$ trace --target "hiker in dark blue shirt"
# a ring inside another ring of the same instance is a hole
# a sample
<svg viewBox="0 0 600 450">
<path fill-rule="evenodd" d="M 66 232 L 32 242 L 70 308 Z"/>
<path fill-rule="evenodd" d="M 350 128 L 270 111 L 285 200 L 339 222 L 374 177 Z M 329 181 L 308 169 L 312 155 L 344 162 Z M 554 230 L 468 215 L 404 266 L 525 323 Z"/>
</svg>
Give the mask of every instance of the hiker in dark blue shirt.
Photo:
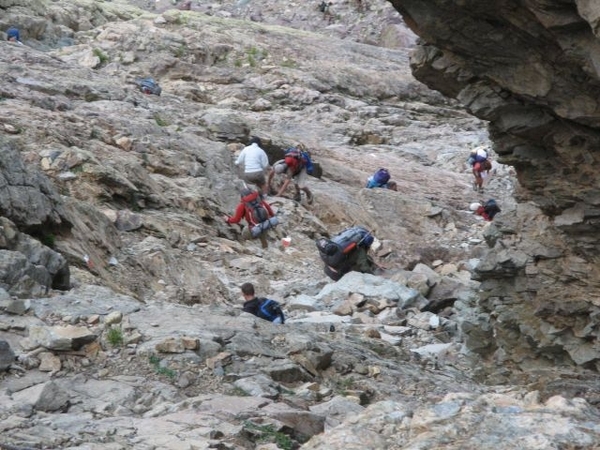
<svg viewBox="0 0 600 450">
<path fill-rule="evenodd" d="M 276 301 L 264 298 L 258 298 L 255 294 L 255 290 L 252 283 L 247 282 L 241 285 L 242 296 L 244 297 L 243 311 L 254 315 L 258 317 L 276 324 L 282 324 L 285 320 L 283 312 Z"/>
</svg>

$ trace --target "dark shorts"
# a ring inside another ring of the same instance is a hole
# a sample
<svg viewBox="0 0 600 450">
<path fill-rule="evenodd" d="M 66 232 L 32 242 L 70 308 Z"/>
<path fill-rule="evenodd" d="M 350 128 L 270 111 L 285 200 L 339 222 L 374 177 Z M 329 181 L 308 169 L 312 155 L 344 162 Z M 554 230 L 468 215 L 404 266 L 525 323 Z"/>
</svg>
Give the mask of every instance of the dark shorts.
<svg viewBox="0 0 600 450">
<path fill-rule="evenodd" d="M 264 186 L 266 183 L 266 178 L 264 170 L 259 172 L 244 173 L 244 177 L 246 182 L 258 185 L 259 186 Z"/>
</svg>

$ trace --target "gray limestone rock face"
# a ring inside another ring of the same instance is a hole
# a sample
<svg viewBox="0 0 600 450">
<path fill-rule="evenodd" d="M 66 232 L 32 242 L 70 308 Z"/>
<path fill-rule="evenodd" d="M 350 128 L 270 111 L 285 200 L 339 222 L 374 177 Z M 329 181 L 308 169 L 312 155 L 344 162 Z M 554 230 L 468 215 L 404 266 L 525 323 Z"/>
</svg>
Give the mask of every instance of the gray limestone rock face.
<svg viewBox="0 0 600 450">
<path fill-rule="evenodd" d="M 0 372 L 8 369 L 15 361 L 15 355 L 8 342 L 0 339 Z"/>
<path fill-rule="evenodd" d="M 588 341 L 597 339 L 597 303 L 599 279 L 596 260 L 600 247 L 598 213 L 600 180 L 597 176 L 597 150 L 600 145 L 600 119 L 596 93 L 600 77 L 600 68 L 595 62 L 600 46 L 598 27 L 600 7 L 594 2 L 577 2 L 577 8 L 564 8 L 563 1 L 500 3 L 492 0 L 479 2 L 391 0 L 413 31 L 422 38 L 410 60 L 415 78 L 448 96 L 460 100 L 470 113 L 489 122 L 490 135 L 498 162 L 515 167 L 521 191 L 519 207 L 503 212 L 484 237 L 497 256 L 483 260 L 477 270 L 479 280 L 488 280 L 483 296 L 494 304 L 495 309 L 514 305 L 523 313 L 509 323 L 492 321 L 492 327 L 497 330 L 497 343 L 509 355 L 514 352 L 516 361 L 525 350 L 556 358 L 556 347 L 547 344 L 542 331 L 554 327 L 579 337 L 579 342 L 553 340 L 562 350 L 563 357 L 578 361 L 584 360 L 598 368 L 600 363 L 600 352 L 581 358 L 578 347 L 587 348 Z M 522 314 L 549 305 L 555 315 L 535 314 L 537 320 Z M 567 312 L 582 300 L 588 305 L 575 317 Z M 515 336 L 514 328 L 522 330 Z"/>
<path fill-rule="evenodd" d="M 579 2 L 578 10 L 548 0 L 539 18 L 517 2 L 501 2 L 403 1 L 408 23 L 423 36 L 411 60 L 406 49 L 415 41 L 386 0 L 353 1 L 333 5 L 332 23 L 310 2 L 273 3 L 262 0 L 190 4 L 190 11 L 177 9 L 182 0 L 52 1 L 3 0 L 2 25 L 14 20 L 23 29 L 24 45 L 0 42 L 0 161 L 0 341 L 8 344 L 0 385 L 1 444 L 18 447 L 193 448 L 273 447 L 329 449 L 419 447 L 495 448 L 588 447 L 599 441 L 597 358 L 597 301 L 596 234 L 595 120 L 594 48 L 586 23 L 596 25 L 594 2 Z M 224 222 L 238 204 L 241 181 L 233 163 L 251 134 L 262 137 L 271 164 L 287 147 L 301 143 L 310 150 L 319 172 L 306 181 L 316 200 L 295 202 L 293 182 L 282 197 L 266 197 L 281 222 L 268 247 L 240 239 L 240 229 Z M 372 256 L 385 268 L 377 276 L 351 273 L 335 284 L 326 278 L 313 241 L 357 223 L 372 229 L 380 244 Z M 287 322 L 279 326 L 242 312 L 241 283 L 252 281 L 260 294 L 283 304 Z M 471 146 L 488 145 L 494 162 L 483 193 L 473 191 L 466 157 Z M 503 210 L 490 225 L 467 207 L 489 196 L 498 199 Z M 367 177 L 380 166 L 388 167 L 399 190 L 364 188 Z M 163 88 L 161 96 L 142 94 L 134 81 L 154 76 Z M 448 99 L 419 82 L 410 74 L 409 62 L 420 79 L 459 100 Z M 458 14 L 466 4 L 475 10 Z"/>
</svg>

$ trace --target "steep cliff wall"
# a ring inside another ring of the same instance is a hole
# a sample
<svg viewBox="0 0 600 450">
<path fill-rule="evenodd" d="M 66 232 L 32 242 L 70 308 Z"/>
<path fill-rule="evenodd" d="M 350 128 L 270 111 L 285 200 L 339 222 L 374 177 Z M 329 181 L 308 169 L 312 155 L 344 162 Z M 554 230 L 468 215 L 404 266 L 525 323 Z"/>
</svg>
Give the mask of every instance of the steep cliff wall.
<svg viewBox="0 0 600 450">
<path fill-rule="evenodd" d="M 516 167 L 520 184 L 519 197 L 520 205 L 511 217 L 497 222 L 489 237 L 494 246 L 478 269 L 484 288 L 480 303 L 488 328 L 486 340 L 478 343 L 482 353 L 494 354 L 499 362 L 513 361 L 520 363 L 539 356 L 554 363 L 576 364 L 600 369 L 599 319 L 600 315 L 600 274 L 598 270 L 600 207 L 600 179 L 597 175 L 600 145 L 600 109 L 598 105 L 600 90 L 600 3 L 590 0 L 390 0 L 421 40 L 410 61 L 414 75 L 429 86 L 461 101 L 474 115 L 487 121 L 499 161 Z"/>
</svg>

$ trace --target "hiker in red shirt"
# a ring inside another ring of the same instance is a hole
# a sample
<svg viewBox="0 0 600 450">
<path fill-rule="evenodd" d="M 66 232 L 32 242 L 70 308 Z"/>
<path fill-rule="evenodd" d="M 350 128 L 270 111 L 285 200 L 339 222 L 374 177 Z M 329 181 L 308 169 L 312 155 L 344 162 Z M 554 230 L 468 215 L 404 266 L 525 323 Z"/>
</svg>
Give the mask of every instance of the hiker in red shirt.
<svg viewBox="0 0 600 450">
<path fill-rule="evenodd" d="M 278 220 L 273 211 L 270 204 L 265 201 L 260 193 L 249 188 L 243 188 L 240 193 L 241 200 L 237 207 L 233 216 L 225 216 L 224 219 L 229 224 L 238 224 L 244 218 L 248 225 L 242 230 L 242 239 L 260 238 L 263 248 L 268 246 L 265 236 L 266 230 L 273 228 L 278 224 Z"/>
</svg>

